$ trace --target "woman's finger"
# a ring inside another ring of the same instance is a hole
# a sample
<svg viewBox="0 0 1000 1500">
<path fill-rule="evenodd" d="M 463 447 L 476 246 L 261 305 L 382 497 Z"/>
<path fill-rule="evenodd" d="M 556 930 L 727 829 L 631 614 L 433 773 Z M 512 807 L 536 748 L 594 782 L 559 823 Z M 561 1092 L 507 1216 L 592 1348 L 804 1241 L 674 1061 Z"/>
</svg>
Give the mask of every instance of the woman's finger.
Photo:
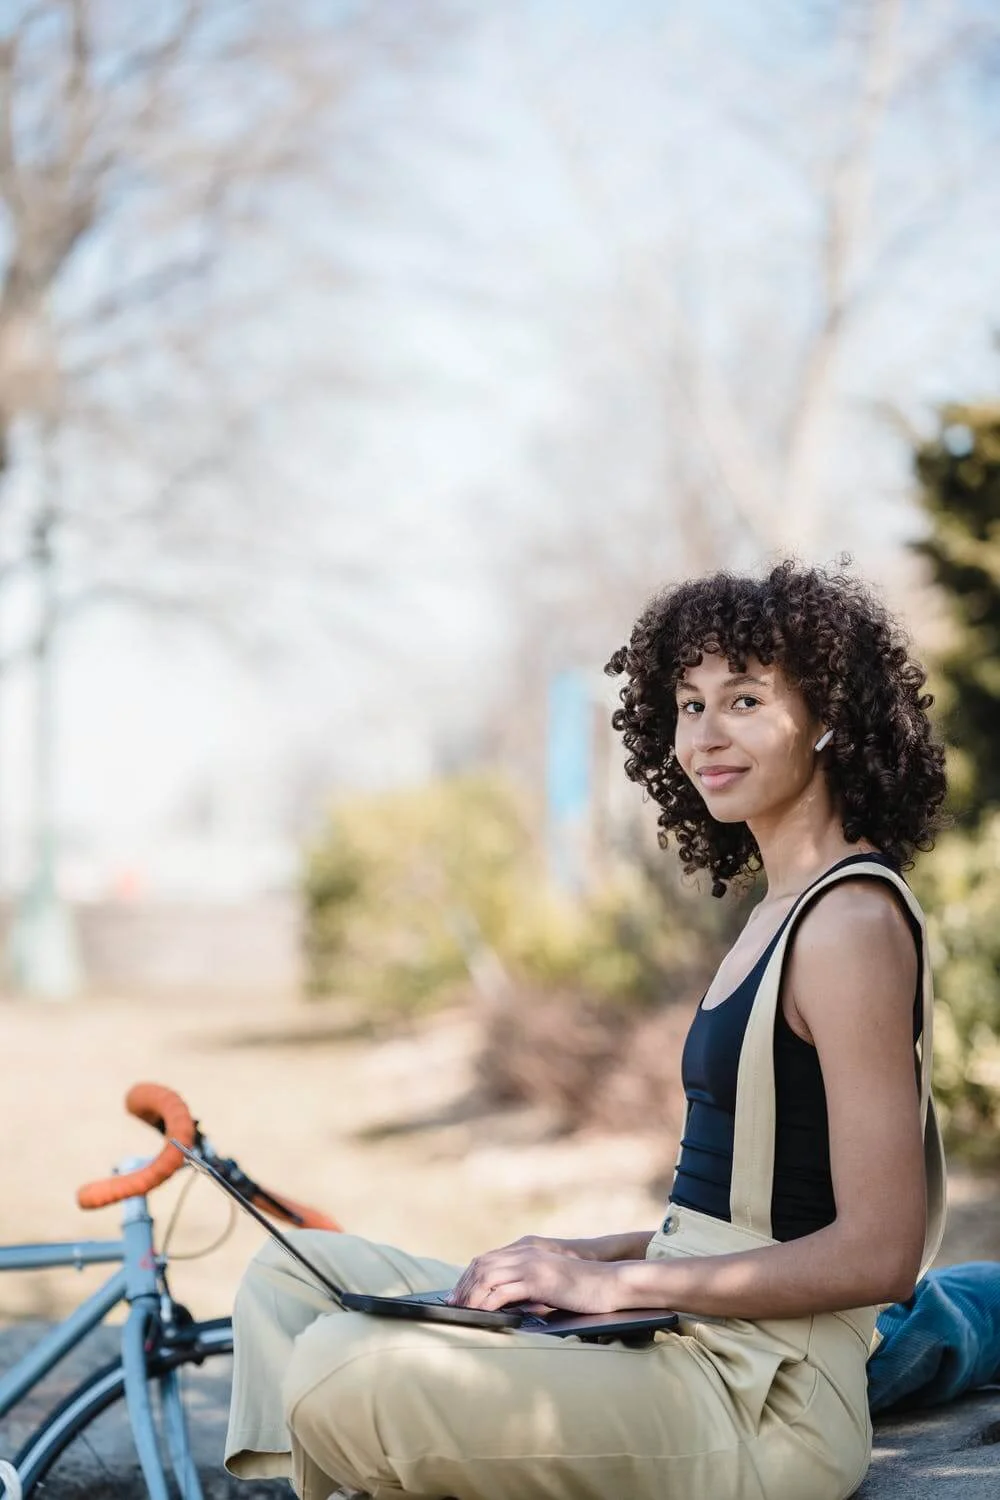
<svg viewBox="0 0 1000 1500">
<path fill-rule="evenodd" d="M 497 1300 L 498 1295 L 505 1300 L 513 1300 L 513 1296 L 510 1292 L 511 1278 L 498 1275 L 487 1277 L 478 1277 L 463 1287 L 456 1288 L 454 1299 L 457 1303 L 471 1307 L 490 1308 L 501 1305 Z"/>
<path fill-rule="evenodd" d="M 511 1303 L 519 1303 L 525 1300 L 528 1294 L 527 1284 L 522 1281 L 511 1281 L 506 1283 L 494 1285 L 486 1288 L 484 1296 L 476 1305 L 487 1311 L 493 1311 L 498 1310 Z"/>
<path fill-rule="evenodd" d="M 469 1300 L 478 1285 L 490 1285 L 489 1262 L 499 1252 L 488 1252 L 483 1255 L 475 1257 L 461 1274 L 451 1293 L 451 1302 L 467 1305 L 471 1305 Z"/>
<path fill-rule="evenodd" d="M 491 1280 L 477 1258 L 461 1275 L 450 1295 L 450 1301 L 455 1304 L 464 1305 L 480 1305 L 476 1300 L 477 1292 L 491 1284 Z"/>
<path fill-rule="evenodd" d="M 467 1268 L 452 1291 L 450 1300 L 455 1304 L 491 1309 L 502 1304 L 495 1299 L 499 1293 L 506 1301 L 516 1300 L 517 1293 L 510 1291 L 513 1286 L 521 1287 L 524 1281 L 523 1270 L 518 1258 L 507 1257 L 498 1252 L 486 1257 L 480 1257 Z"/>
</svg>

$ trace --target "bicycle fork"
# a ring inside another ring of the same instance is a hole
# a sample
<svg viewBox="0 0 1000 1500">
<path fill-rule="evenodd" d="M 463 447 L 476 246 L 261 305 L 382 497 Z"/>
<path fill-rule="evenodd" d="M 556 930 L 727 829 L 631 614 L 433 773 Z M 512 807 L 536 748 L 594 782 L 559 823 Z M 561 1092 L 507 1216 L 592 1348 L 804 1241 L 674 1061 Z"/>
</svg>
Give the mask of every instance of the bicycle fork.
<svg viewBox="0 0 1000 1500">
<path fill-rule="evenodd" d="M 152 1236 L 152 1222 L 143 1196 L 124 1201 L 123 1236 L 125 1246 L 126 1298 L 131 1306 L 122 1337 L 122 1362 L 126 1403 L 136 1450 L 150 1500 L 171 1500 L 157 1437 L 157 1428 L 150 1398 L 151 1359 L 154 1355 L 162 1322 L 162 1297 Z M 192 1453 L 180 1389 L 179 1371 L 169 1368 L 157 1374 L 164 1439 L 175 1478 L 183 1500 L 204 1500 Z"/>
</svg>

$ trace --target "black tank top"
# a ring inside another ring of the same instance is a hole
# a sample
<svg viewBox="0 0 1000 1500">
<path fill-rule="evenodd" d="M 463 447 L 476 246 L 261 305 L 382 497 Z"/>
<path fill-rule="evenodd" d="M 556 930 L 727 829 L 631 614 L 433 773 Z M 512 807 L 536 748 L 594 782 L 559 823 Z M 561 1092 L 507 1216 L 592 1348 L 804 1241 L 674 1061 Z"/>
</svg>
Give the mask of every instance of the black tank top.
<svg viewBox="0 0 1000 1500">
<path fill-rule="evenodd" d="M 687 1035 L 682 1058 L 682 1079 L 687 1101 L 685 1128 L 670 1200 L 729 1222 L 737 1074 L 744 1034 L 766 965 L 788 921 L 803 908 L 796 903 L 746 978 L 730 996 L 707 1010 L 699 1006 Z M 793 1031 L 778 1004 L 774 1040 L 776 1107 L 775 1160 L 771 1210 L 772 1234 L 779 1242 L 803 1236 L 830 1224 L 836 1216 L 831 1173 L 825 1088 L 816 1050 Z M 914 934 L 919 959 L 914 1011 L 914 1043 L 922 1028 L 922 944 L 919 924 L 896 893 Z M 862 854 L 847 857 L 832 868 L 838 869 L 853 862 L 874 861 L 896 869 L 883 855 Z"/>
</svg>

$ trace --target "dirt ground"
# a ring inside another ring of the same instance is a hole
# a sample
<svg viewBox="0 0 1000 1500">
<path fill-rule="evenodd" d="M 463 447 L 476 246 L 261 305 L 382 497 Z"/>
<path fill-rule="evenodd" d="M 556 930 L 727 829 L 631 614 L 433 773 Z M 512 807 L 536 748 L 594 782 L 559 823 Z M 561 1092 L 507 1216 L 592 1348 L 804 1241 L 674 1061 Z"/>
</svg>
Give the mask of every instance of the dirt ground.
<svg viewBox="0 0 1000 1500">
<path fill-rule="evenodd" d="M 470 1015 L 454 1012 L 423 1023 L 404 1036 L 372 1038 L 347 1008 L 308 1006 L 294 997 L 274 995 L 162 1001 L 113 999 L 61 1005 L 0 1000 L 5 1145 L 0 1153 L 0 1243 L 118 1236 L 119 1210 L 84 1213 L 75 1206 L 75 1188 L 129 1155 L 153 1153 L 159 1137 L 124 1113 L 122 1099 L 131 1083 L 146 1078 L 180 1091 L 216 1147 L 231 1155 L 264 1184 L 322 1208 L 356 1232 L 462 1262 L 478 1250 L 528 1232 L 595 1233 L 656 1223 L 675 1145 L 651 1133 L 554 1137 L 545 1118 L 529 1110 L 485 1114 L 469 1105 L 475 1027 Z M 187 1195 L 171 1243 L 173 1289 L 198 1317 L 227 1313 L 242 1268 L 259 1243 L 259 1230 L 241 1216 L 222 1246 L 200 1256 L 226 1229 L 230 1206 L 200 1177 Z M 955 1170 L 950 1182 L 951 1214 L 941 1260 L 1000 1259 L 1000 1212 L 995 1181 Z M 62 1315 L 107 1274 L 105 1268 L 0 1274 L 0 1321 Z M 160 1242 L 187 1173 L 182 1173 L 150 1198 Z"/>
</svg>

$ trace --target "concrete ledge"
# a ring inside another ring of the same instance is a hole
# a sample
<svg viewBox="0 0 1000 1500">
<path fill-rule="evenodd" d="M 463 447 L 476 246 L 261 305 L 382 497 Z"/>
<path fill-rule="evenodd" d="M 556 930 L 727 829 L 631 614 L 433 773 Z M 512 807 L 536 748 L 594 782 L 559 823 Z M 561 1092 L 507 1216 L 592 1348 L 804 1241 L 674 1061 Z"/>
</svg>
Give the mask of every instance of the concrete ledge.
<svg viewBox="0 0 1000 1500">
<path fill-rule="evenodd" d="M 992 1387 L 940 1408 L 877 1420 L 872 1467 L 854 1500 L 900 1500 L 933 1496 L 935 1500 L 997 1500 L 1000 1495 L 1000 1387 Z"/>
</svg>

